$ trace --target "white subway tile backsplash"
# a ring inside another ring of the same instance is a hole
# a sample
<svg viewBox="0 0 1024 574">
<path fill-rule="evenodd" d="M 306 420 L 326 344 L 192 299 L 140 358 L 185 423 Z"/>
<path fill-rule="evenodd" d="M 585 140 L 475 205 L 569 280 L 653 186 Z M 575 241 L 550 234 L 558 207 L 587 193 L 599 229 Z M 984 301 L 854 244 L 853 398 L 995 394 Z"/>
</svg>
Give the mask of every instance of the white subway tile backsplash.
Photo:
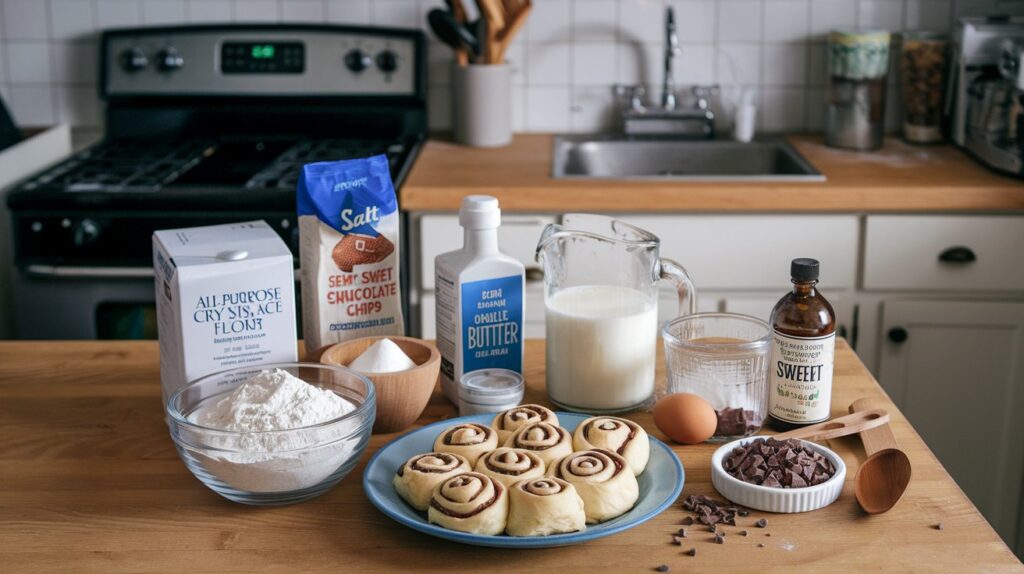
<svg viewBox="0 0 1024 574">
<path fill-rule="evenodd" d="M 280 4 L 281 10 L 281 17 L 283 21 L 292 22 L 322 22 L 326 17 L 326 8 L 323 0 L 286 0 Z"/>
<path fill-rule="evenodd" d="M 52 81 L 51 52 L 51 46 L 48 42 L 31 41 L 9 42 L 6 47 L 7 65 L 7 72 L 8 80 L 13 83 L 48 83 Z"/>
<path fill-rule="evenodd" d="M 863 28 L 875 28 L 889 30 L 901 30 L 904 10 L 904 0 L 860 0 L 858 7 L 858 27 Z"/>
<path fill-rule="evenodd" d="M 97 28 L 93 2 L 78 0 L 52 0 L 50 6 L 50 22 L 52 33 L 52 38 L 56 40 L 81 40 L 93 35 Z"/>
<path fill-rule="evenodd" d="M 770 0 L 764 4 L 764 41 L 769 42 L 794 42 L 806 40 L 809 32 L 809 0 Z"/>
<path fill-rule="evenodd" d="M 49 86 L 27 85 L 15 85 L 8 86 L 6 99 L 14 120 L 19 126 L 43 126 L 55 124 L 56 120 L 53 89 Z"/>
<path fill-rule="evenodd" d="M 86 41 L 82 42 L 61 42 L 53 45 L 54 64 L 55 62 L 53 81 L 62 84 L 73 83 L 77 84 L 97 82 L 98 42 L 94 41 Z"/>
<path fill-rule="evenodd" d="M 540 2 L 534 2 L 530 16 L 524 28 L 529 43 L 547 43 L 570 42 L 572 38 L 572 5 L 569 0 L 544 0 Z"/>
<path fill-rule="evenodd" d="M 614 43 L 577 43 L 572 44 L 571 69 L 571 83 L 575 86 L 609 86 L 616 82 L 616 48 Z"/>
<path fill-rule="evenodd" d="M 282 16 L 290 16 L 294 17 L 297 12 L 292 2 L 280 3 L 276 0 L 235 0 L 233 6 L 233 19 L 237 22 L 276 22 L 282 20 Z M 325 18 L 325 11 L 322 2 L 316 2 L 319 9 L 319 16 L 305 21 L 322 22 Z M 283 12 L 286 7 L 290 9 Z"/>
<path fill-rule="evenodd" d="M 527 73 L 526 79 L 528 84 L 532 86 L 541 85 L 568 85 L 571 80 L 571 43 L 546 43 L 544 44 L 529 44 L 526 51 Z"/>
<path fill-rule="evenodd" d="M 188 21 L 192 23 L 224 22 L 228 22 L 232 21 L 232 5 L 230 0 L 187 0 L 186 11 Z"/>
<path fill-rule="evenodd" d="M 97 0 L 96 9 L 96 24 L 98 28 L 103 29 L 136 26 L 141 23 L 141 6 L 137 0 Z"/>
<path fill-rule="evenodd" d="M 618 2 L 614 0 L 574 0 L 572 11 L 573 26 L 572 31 L 574 42 L 607 42 L 613 46 L 618 34 L 617 17 Z"/>
<path fill-rule="evenodd" d="M 534 0 L 531 16 L 506 55 L 513 69 L 513 122 L 515 130 L 584 131 L 612 127 L 612 84 L 644 84 L 651 102 L 659 101 L 663 76 L 665 6 L 673 6 L 681 48 L 673 69 L 678 89 L 685 93 L 694 84 L 722 84 L 723 102 L 719 108 L 723 132 L 727 125 L 728 102 L 742 89 L 754 89 L 761 107 L 760 124 L 768 129 L 821 129 L 826 84 L 825 39 L 829 29 L 879 26 L 897 33 L 906 30 L 949 30 L 955 0 Z M 103 120 L 97 94 L 97 30 L 112 27 L 217 22 L 324 22 L 426 29 L 425 15 L 430 8 L 445 6 L 445 0 L 0 0 L 0 94 L 6 95 L 19 122 L 29 123 L 69 122 L 80 125 L 95 125 Z M 432 129 L 450 128 L 450 67 L 454 55 L 428 31 L 429 122 Z M 899 127 L 898 77 L 894 74 L 890 81 L 888 127 Z M 475 1 L 462 0 L 472 20 L 477 16 Z"/>
<path fill-rule="evenodd" d="M 142 9 L 142 20 L 145 25 L 168 25 L 179 24 L 186 20 L 185 5 L 184 0 L 143 0 L 141 7 Z"/>
<path fill-rule="evenodd" d="M 3 39 L 28 40 L 41 40 L 48 39 L 50 35 L 48 23 L 48 7 L 46 1 L 36 0 L 3 0 Z"/>
<path fill-rule="evenodd" d="M 650 0 L 620 0 L 619 7 L 619 18 L 618 22 L 620 29 L 619 35 L 620 41 L 661 44 L 664 40 L 664 7 L 661 1 Z"/>
<path fill-rule="evenodd" d="M 333 22 L 357 25 L 365 25 L 370 24 L 371 20 L 370 11 L 370 0 L 327 0 L 326 4 L 327 20 Z"/>
<path fill-rule="evenodd" d="M 571 129 L 571 91 L 569 87 L 550 87 L 528 86 L 526 90 L 526 129 L 532 131 L 546 131 L 559 132 Z"/>
<path fill-rule="evenodd" d="M 739 85 L 756 85 L 761 83 L 761 60 L 762 50 L 760 46 L 747 44 L 721 44 L 719 47 L 716 70 L 718 82 L 722 84 Z"/>
<path fill-rule="evenodd" d="M 777 44 L 765 45 L 763 49 L 763 84 L 767 86 L 802 86 L 806 84 L 808 72 L 807 57 L 807 46 L 802 44 Z"/>
<path fill-rule="evenodd" d="M 763 3 L 759 0 L 723 0 L 718 3 L 718 41 L 729 43 L 756 43 L 762 40 L 762 33 Z"/>
<path fill-rule="evenodd" d="M 811 7 L 810 29 L 812 36 L 825 39 L 830 31 L 838 29 L 849 29 L 857 27 L 857 0 L 812 0 Z"/>
</svg>

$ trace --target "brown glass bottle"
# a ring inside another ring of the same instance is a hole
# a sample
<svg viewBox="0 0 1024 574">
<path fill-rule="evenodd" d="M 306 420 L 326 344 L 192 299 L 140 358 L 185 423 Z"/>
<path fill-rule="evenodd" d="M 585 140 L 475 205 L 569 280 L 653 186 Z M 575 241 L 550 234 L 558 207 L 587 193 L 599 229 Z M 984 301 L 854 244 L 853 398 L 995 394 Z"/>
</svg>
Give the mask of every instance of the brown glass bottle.
<svg viewBox="0 0 1024 574">
<path fill-rule="evenodd" d="M 768 380 L 768 418 L 770 426 L 779 431 L 787 431 L 827 420 L 830 416 L 830 408 L 836 322 L 833 307 L 816 289 L 819 273 L 819 261 L 807 258 L 798 258 L 791 262 L 792 291 L 781 298 L 772 311 L 771 324 L 773 330 L 770 369 Z"/>
</svg>

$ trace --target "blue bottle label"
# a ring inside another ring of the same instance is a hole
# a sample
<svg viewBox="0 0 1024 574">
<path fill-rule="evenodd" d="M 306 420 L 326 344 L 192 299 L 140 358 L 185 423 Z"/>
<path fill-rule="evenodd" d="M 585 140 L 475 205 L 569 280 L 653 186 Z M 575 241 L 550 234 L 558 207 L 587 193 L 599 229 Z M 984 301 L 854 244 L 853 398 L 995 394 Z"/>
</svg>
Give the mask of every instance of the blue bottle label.
<svg viewBox="0 0 1024 574">
<path fill-rule="evenodd" d="M 523 278 L 519 275 L 463 283 L 461 289 L 462 315 L 463 373 L 488 368 L 502 368 L 522 373 L 523 290 Z"/>
</svg>

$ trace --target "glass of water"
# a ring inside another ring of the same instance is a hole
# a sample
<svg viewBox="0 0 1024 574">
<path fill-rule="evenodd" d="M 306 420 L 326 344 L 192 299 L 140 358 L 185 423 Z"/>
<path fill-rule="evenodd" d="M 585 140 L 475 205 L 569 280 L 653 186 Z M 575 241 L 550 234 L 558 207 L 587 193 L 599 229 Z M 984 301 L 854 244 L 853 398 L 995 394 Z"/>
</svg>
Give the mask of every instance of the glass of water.
<svg viewBox="0 0 1024 574">
<path fill-rule="evenodd" d="M 684 316 L 667 322 L 662 330 L 664 344 L 669 393 L 690 393 L 698 395 L 708 401 L 718 414 L 718 424 L 712 440 L 723 441 L 753 435 L 760 430 L 767 411 L 767 380 L 770 355 L 771 329 L 765 321 L 750 316 L 730 313 L 700 313 Z"/>
</svg>

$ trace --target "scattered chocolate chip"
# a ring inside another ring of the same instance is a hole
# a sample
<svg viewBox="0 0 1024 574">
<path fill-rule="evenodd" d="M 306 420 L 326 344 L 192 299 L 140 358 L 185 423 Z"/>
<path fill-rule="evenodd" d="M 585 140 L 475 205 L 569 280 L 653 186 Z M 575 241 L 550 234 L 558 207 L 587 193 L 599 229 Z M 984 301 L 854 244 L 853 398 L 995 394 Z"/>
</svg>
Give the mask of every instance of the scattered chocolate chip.
<svg viewBox="0 0 1024 574">
<path fill-rule="evenodd" d="M 686 554 L 692 557 L 692 556 L 696 556 L 697 552 L 697 549 L 694 547 L 685 552 L 685 554 Z"/>
<path fill-rule="evenodd" d="M 746 517 L 749 516 L 750 512 L 748 510 L 744 509 L 740 509 L 739 511 L 738 509 L 738 515 L 742 517 Z"/>
<path fill-rule="evenodd" d="M 714 542 L 717 544 L 724 544 L 725 540 L 724 536 L 720 534 L 714 537 Z"/>
<path fill-rule="evenodd" d="M 765 535 L 766 537 L 770 537 L 771 535 L 770 531 L 769 533 L 766 533 Z"/>
<path fill-rule="evenodd" d="M 681 524 L 687 526 L 692 525 L 694 521 L 692 516 L 686 516 L 681 522 Z"/>
<path fill-rule="evenodd" d="M 680 538 L 686 538 L 687 536 L 687 532 L 685 528 L 680 528 L 677 534 Z"/>
<path fill-rule="evenodd" d="M 712 524 L 708 527 L 708 531 L 712 533 L 716 533 L 717 531 L 717 526 L 716 524 Z"/>
<path fill-rule="evenodd" d="M 934 527 L 935 529 L 940 531 L 944 530 L 944 524 L 940 522 L 934 525 Z"/>
<path fill-rule="evenodd" d="M 768 524 L 766 519 L 762 518 L 755 523 L 755 525 L 760 528 L 765 528 Z"/>
<path fill-rule="evenodd" d="M 757 546 L 759 548 L 763 548 L 766 546 L 762 543 L 758 543 Z"/>
<path fill-rule="evenodd" d="M 744 536 L 748 536 L 748 531 L 746 530 L 741 530 L 740 532 L 739 530 L 739 535 Z"/>
<path fill-rule="evenodd" d="M 671 542 L 675 545 L 681 545 L 681 538 L 677 536 L 673 536 L 673 542 Z"/>
<path fill-rule="evenodd" d="M 656 571 L 664 573 L 666 572 L 670 572 L 670 568 L 667 564 L 663 564 L 654 569 L 656 570 Z"/>
</svg>

